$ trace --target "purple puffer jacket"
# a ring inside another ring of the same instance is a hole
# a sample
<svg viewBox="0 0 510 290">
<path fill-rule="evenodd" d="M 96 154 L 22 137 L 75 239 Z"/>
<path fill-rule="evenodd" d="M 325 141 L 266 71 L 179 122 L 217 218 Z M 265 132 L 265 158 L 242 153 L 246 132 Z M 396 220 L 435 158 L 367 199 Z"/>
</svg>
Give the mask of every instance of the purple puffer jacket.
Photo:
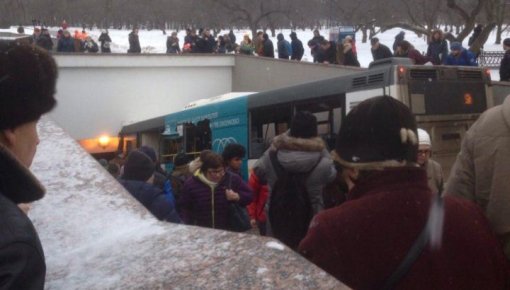
<svg viewBox="0 0 510 290">
<path fill-rule="evenodd" d="M 225 195 L 225 191 L 229 188 L 238 193 L 240 197 L 238 203 L 242 206 L 248 205 L 252 200 L 252 192 L 249 187 L 238 175 L 227 172 L 223 179 L 215 189 L 214 194 L 214 210 L 213 207 L 212 196 L 213 194 L 210 186 L 203 183 L 198 177 L 194 176 L 186 181 L 183 187 L 179 204 L 181 218 L 186 224 L 219 229 L 227 229 L 228 225 L 228 202 Z"/>
</svg>

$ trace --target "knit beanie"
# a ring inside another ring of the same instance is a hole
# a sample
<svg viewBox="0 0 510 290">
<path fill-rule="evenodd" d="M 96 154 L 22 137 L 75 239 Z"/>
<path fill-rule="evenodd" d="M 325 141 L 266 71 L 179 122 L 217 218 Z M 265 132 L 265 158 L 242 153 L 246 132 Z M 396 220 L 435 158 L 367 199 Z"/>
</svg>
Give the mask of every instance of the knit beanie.
<svg viewBox="0 0 510 290">
<path fill-rule="evenodd" d="M 503 45 L 510 47 L 510 38 L 506 38 L 505 40 L 504 38 Z"/>
<path fill-rule="evenodd" d="M 52 110 L 56 103 L 56 99 L 54 98 L 57 75 L 57 68 L 54 59 L 44 49 L 34 46 L 12 42 L 10 43 L 0 43 L 0 130 L 14 128 L 26 123 L 38 120 L 44 114 Z"/>
<path fill-rule="evenodd" d="M 401 166 L 404 162 L 416 162 L 417 156 L 418 142 L 416 132 L 416 124 L 415 119 L 407 106 L 393 98 L 388 96 L 379 96 L 364 101 L 354 108 L 346 117 L 341 126 L 337 140 L 336 151 L 344 165 L 355 168 L 373 169 L 378 168 Z"/>
<path fill-rule="evenodd" d="M 312 138 L 318 135 L 317 123 L 317 119 L 312 113 L 305 111 L 301 111 L 296 113 L 291 122 L 290 129 L 290 136 L 298 138 Z"/>
<path fill-rule="evenodd" d="M 426 145 L 431 146 L 431 140 L 429 134 L 424 130 L 420 128 L 418 128 L 418 135 L 419 145 Z"/>
<path fill-rule="evenodd" d="M 450 45 L 450 49 L 453 50 L 461 50 L 462 48 L 462 44 L 459 42 L 452 42 Z"/>
<path fill-rule="evenodd" d="M 154 173 L 155 169 L 155 166 L 149 156 L 139 150 L 133 150 L 128 156 L 126 161 L 124 165 L 124 172 L 122 178 L 126 180 L 134 180 L 146 182 Z"/>
</svg>

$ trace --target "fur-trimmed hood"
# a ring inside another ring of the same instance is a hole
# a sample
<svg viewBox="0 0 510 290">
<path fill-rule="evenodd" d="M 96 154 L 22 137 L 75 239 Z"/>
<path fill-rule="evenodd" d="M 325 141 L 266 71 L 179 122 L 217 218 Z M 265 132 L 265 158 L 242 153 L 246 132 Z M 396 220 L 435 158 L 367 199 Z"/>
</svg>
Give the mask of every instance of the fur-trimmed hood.
<svg viewBox="0 0 510 290">
<path fill-rule="evenodd" d="M 320 137 L 316 137 L 307 139 L 301 138 L 297 138 L 290 136 L 288 132 L 287 132 L 278 136 L 273 139 L 272 148 L 274 150 L 278 150 L 277 159 L 285 169 L 291 172 L 307 172 L 313 169 L 322 158 L 326 155 L 328 155 L 324 141 Z"/>
<path fill-rule="evenodd" d="M 23 165 L 20 162 L 4 145 L 0 144 L 0 192 L 6 197 L 16 204 L 21 203 L 29 203 L 41 199 L 45 193 L 45 189 L 31 172 Z"/>
<path fill-rule="evenodd" d="M 326 148 L 324 141 L 320 137 L 308 138 L 298 138 L 290 136 L 288 131 L 277 136 L 273 139 L 272 145 L 275 149 L 280 150 L 304 151 L 309 152 L 320 152 Z"/>
</svg>

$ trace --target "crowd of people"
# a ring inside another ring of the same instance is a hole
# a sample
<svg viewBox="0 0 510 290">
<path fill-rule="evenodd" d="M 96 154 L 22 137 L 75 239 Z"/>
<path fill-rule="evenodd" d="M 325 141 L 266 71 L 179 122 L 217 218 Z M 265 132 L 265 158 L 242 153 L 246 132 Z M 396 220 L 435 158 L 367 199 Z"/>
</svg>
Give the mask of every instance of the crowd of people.
<svg viewBox="0 0 510 290">
<path fill-rule="evenodd" d="M 249 34 L 245 34 L 239 44 L 233 31 L 216 37 L 212 35 L 209 28 L 199 29 L 187 28 L 182 47 L 176 31 L 166 38 L 166 53 L 170 54 L 193 53 L 216 53 L 220 54 L 233 53 L 275 58 L 275 47 L 268 34 L 262 31 L 257 32 L 256 37 L 252 40 Z M 414 64 L 421 65 L 429 64 L 433 65 L 478 66 L 478 55 L 463 47 L 462 43 L 453 41 L 449 45 L 442 31 L 438 29 L 432 32 L 428 44 L 427 51 L 422 53 L 416 49 L 409 41 L 405 40 L 405 32 L 401 31 L 396 36 L 392 47 L 393 51 L 387 46 L 381 43 L 377 37 L 370 38 L 372 56 L 374 61 L 392 57 L 400 57 L 409 58 Z M 307 43 L 313 58 L 313 63 L 335 64 L 360 67 L 357 54 L 356 43 L 350 35 L 337 42 L 325 39 L 318 30 L 313 30 L 314 36 Z M 103 30 L 98 39 L 100 46 L 87 34 L 84 27 L 82 31 L 75 30 L 73 37 L 69 31 L 65 20 L 57 34 L 57 52 L 70 52 L 111 53 L 110 46 L 112 42 L 107 30 Z M 303 58 L 304 52 L 303 42 L 297 37 L 296 32 L 290 32 L 290 43 L 282 33 L 278 33 L 276 48 L 278 59 L 295 60 L 299 61 Z M 31 42 L 50 51 L 54 48 L 49 31 L 45 28 L 35 27 Z M 142 48 L 138 35 L 139 29 L 134 27 L 128 36 L 129 44 L 128 53 L 142 53 Z M 500 81 L 510 81 L 510 53 L 502 59 L 500 69 Z M 477 25 L 467 43 L 470 46 L 479 38 L 483 25 Z M 503 41 L 503 48 L 506 52 L 510 46 L 510 37 Z M 20 25 L 18 32 L 23 34 L 24 30 Z"/>
<path fill-rule="evenodd" d="M 147 146 L 131 151 L 125 159 L 103 163 L 133 197 L 149 210 L 158 220 L 240 232 L 257 228 L 260 234 L 275 237 L 353 289 L 510 289 L 510 242 L 508 178 L 510 99 L 484 113 L 467 133 L 449 180 L 445 184 L 440 165 L 431 159 L 432 142 L 427 132 L 417 127 L 415 117 L 406 105 L 388 96 L 378 96 L 362 102 L 349 112 L 340 127 L 335 148 L 329 148 L 318 134 L 317 118 L 311 112 L 299 111 L 293 116 L 288 131 L 273 138 L 271 145 L 254 165 L 245 181 L 241 167 L 247 151 L 241 144 L 229 144 L 220 154 L 206 149 L 193 161 L 183 152 L 173 158 L 174 168 L 170 174 L 161 169 L 155 149 Z M 36 128 L 39 118 L 57 104 L 54 96 L 58 72 L 54 59 L 41 47 L 29 45 L 0 45 L 0 221 L 0 286 L 10 289 L 42 289 L 46 270 L 43 249 L 33 226 L 26 214 L 27 204 L 44 197 L 44 188 L 29 171 L 39 141 Z M 195 42 L 195 49 L 214 49 L 213 40 L 207 38 Z M 320 46 L 331 48 L 332 43 L 321 42 Z M 355 49 L 347 40 L 347 51 Z M 396 45 L 397 50 L 403 51 L 402 42 Z"/>
</svg>

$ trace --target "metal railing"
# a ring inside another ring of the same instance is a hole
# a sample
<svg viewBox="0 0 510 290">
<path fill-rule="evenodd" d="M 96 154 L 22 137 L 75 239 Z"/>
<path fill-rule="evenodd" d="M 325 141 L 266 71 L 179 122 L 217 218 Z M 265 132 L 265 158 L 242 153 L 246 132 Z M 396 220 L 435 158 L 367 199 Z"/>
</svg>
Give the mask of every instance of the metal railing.
<svg viewBox="0 0 510 290">
<path fill-rule="evenodd" d="M 504 56 L 505 52 L 503 51 L 481 51 L 480 55 L 479 56 L 479 65 L 484 67 L 495 68 L 499 68 L 500 64 L 501 61 Z"/>
</svg>

